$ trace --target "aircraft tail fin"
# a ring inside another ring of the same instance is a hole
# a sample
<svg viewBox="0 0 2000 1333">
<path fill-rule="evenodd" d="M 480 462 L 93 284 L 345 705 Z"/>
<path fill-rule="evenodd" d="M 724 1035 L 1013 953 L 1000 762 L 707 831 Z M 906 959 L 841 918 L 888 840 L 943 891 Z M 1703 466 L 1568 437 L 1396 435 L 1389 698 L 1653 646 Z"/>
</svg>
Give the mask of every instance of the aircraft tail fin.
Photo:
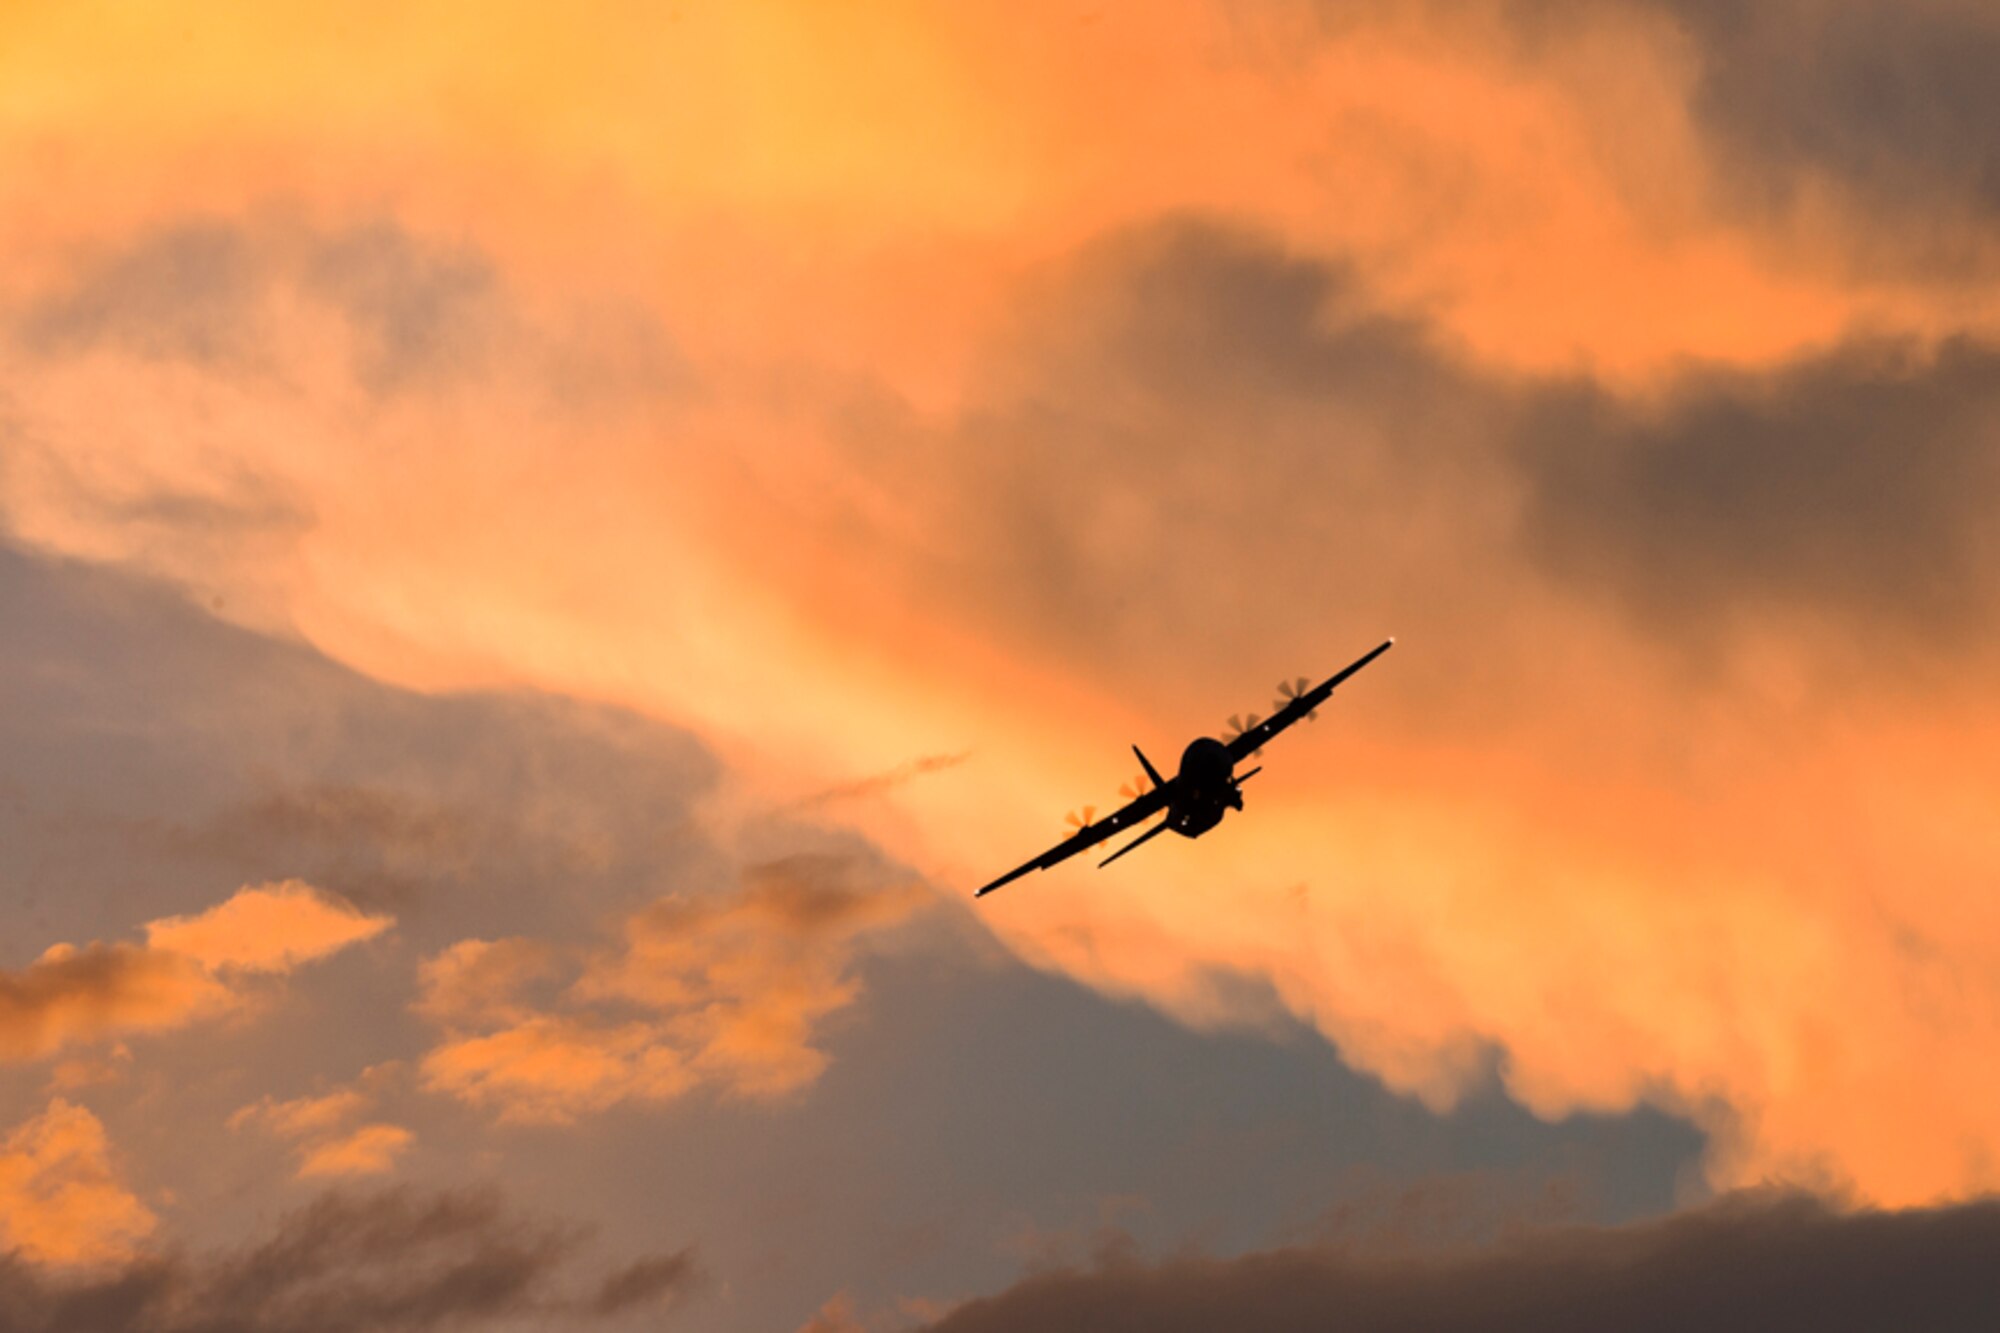
<svg viewBox="0 0 2000 1333">
<path fill-rule="evenodd" d="M 1166 781 L 1135 743 L 1132 748 L 1148 777 L 1156 788 L 1166 786 Z"/>
</svg>

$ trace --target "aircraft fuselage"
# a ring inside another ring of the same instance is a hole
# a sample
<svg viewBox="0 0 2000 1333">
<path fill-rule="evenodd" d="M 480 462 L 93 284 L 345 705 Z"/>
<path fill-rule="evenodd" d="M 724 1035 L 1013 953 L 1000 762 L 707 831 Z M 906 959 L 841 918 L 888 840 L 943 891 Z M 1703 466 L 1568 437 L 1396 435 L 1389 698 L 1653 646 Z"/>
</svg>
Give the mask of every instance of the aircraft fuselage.
<svg viewBox="0 0 2000 1333">
<path fill-rule="evenodd" d="M 1184 750 L 1166 821 L 1167 827 L 1185 837 L 1196 837 L 1217 825 L 1228 809 L 1243 809 L 1243 800 L 1234 775 L 1234 765 L 1227 746 L 1220 740 L 1204 737 L 1191 742 Z"/>
</svg>

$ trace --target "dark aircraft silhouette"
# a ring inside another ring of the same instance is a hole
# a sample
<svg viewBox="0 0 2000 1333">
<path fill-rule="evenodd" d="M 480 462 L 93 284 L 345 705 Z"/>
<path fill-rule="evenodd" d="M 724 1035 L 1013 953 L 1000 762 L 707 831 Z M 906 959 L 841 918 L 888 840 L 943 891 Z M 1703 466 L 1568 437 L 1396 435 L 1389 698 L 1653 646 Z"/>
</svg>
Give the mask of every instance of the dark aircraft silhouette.
<svg viewBox="0 0 2000 1333">
<path fill-rule="evenodd" d="M 1045 870 L 1164 810 L 1167 817 L 1100 863 L 1100 869 L 1168 829 L 1192 839 L 1215 827 L 1228 809 L 1243 809 L 1240 785 L 1261 770 L 1261 765 L 1239 775 L 1235 771 L 1236 764 L 1259 753 L 1266 742 L 1301 718 L 1312 718 L 1336 687 L 1394 644 L 1392 637 L 1323 683 L 1308 690 L 1305 678 L 1278 686 L 1284 700 L 1270 719 L 1231 719 L 1233 734 L 1225 739 L 1197 738 L 1185 748 L 1176 777 L 1164 779 L 1135 744 L 1133 748 L 1152 786 L 1148 789 L 1139 781 L 1120 790 L 1133 799 L 1102 821 L 1090 822 L 1091 809 L 1086 808 L 1082 817 L 1070 816 L 1076 833 L 1040 856 L 978 889 L 974 897 L 982 896 L 1033 870 Z"/>
</svg>

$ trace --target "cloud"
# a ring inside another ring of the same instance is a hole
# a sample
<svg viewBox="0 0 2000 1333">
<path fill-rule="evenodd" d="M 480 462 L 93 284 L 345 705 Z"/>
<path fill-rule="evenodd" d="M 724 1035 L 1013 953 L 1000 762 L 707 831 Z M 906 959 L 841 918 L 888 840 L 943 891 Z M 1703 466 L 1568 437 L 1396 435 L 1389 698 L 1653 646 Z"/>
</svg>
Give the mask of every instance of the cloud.
<svg viewBox="0 0 2000 1333">
<path fill-rule="evenodd" d="M 1637 1333 L 1698 1328 L 1726 1331 L 1781 1327 L 1860 1332 L 1888 1327 L 1975 1328 L 2000 1291 L 1984 1257 L 2000 1237 L 2000 1208 L 1987 1202 L 1945 1210 L 1842 1215 L 1800 1197 L 1735 1197 L 1667 1220 L 1608 1230 L 1548 1230 L 1440 1259 L 1383 1259 L 1332 1248 L 1271 1251 L 1230 1259 L 1182 1258 L 1151 1266 L 1123 1261 L 1098 1270 L 1033 1277 L 997 1296 L 969 1301 L 927 1327 L 939 1333 L 995 1333 L 1141 1327 L 1169 1332 L 1231 1326 L 1275 1329 L 1338 1328 L 1356 1333 L 1417 1327 L 1449 1333 L 1536 1328 L 1559 1332 L 1612 1328 Z"/>
<path fill-rule="evenodd" d="M 561 368 L 598 359 L 556 312 L 587 278 L 502 219 L 483 230 L 434 193 L 424 230 L 245 221 L 232 241 L 171 217 L 116 218 L 10 293 L 26 371 L 13 376 L 0 506 L 19 541 L 164 577 L 243 623 L 301 637 L 363 673 L 428 690 L 525 686 L 604 700 L 704 730 L 753 786 L 788 791 L 967 745 L 983 762 L 898 788 L 853 818 L 939 883 L 976 883 L 1040 845 L 1065 808 L 1115 792 L 1125 738 L 1182 739 L 1394 629 L 1407 647 L 1344 694 L 1335 741 L 1288 742 L 1249 816 L 1200 844 L 1120 864 L 1144 893 L 1020 894 L 983 913 L 1024 957 L 1207 1024 L 1242 1018 L 1251 995 L 1308 1019 L 1358 1065 L 1440 1107 L 1489 1076 L 1544 1116 L 1656 1101 L 1717 1133 L 1716 1180 L 1847 1177 L 1876 1199 L 1921 1200 L 1987 1188 L 1991 1131 L 1963 1109 L 1985 1101 L 1990 924 L 1957 886 L 1989 879 L 1994 853 L 1965 811 L 1991 808 L 1992 780 L 1964 757 L 1994 729 L 1982 531 L 1985 344 L 1937 334 L 1991 326 L 1979 302 L 1853 285 L 1851 218 L 1833 219 L 1832 255 L 1715 208 L 1688 52 L 1624 9 L 1525 44 L 1477 22 L 1362 21 L 1290 46 L 1202 20 L 1089 39 L 1066 68 L 1182 90 L 1165 128 L 1123 105 L 996 177 L 1024 181 L 962 322 L 889 330 L 826 318 L 842 301 L 774 270 L 771 230 L 698 280 L 675 270 L 648 296 L 666 346 L 682 334 L 699 382 L 617 373 L 607 407 L 571 412 Z M 780 963 L 749 1004 L 723 968 L 666 952 L 658 979 L 511 1000 L 521 1014 L 454 1018 L 427 1076 L 460 1095 L 556 1116 L 713 1077 L 718 1087 L 797 1086 L 815 1073 L 817 1026 L 844 1003 L 842 978 Z M 926 145 L 899 139 L 898 169 L 860 173 L 899 199 L 853 196 L 855 175 L 788 141 L 759 192 L 709 177 L 733 209 L 800 199 L 856 203 L 867 240 L 809 252 L 884 327 L 978 245 L 865 266 L 855 252 L 912 244 L 909 218 L 972 220 L 921 171 Z M 1031 62 L 1011 62 L 974 17 L 912 28 L 914 50 L 995 74 L 1064 127 L 1077 109 Z M 317 842 L 381 813 L 311 787 L 291 785 Z M 581 863 L 601 886 L 637 799 L 605 831 L 569 803 Z M 702 916 L 679 925 L 701 939 L 786 932 Z M 1907 426 L 1929 442 L 1915 463 L 1881 443 Z M 1845 338 L 1874 317 L 1917 340 Z M 662 995 L 719 993 L 713 1013 Z M 1906 1114 L 1936 1133 L 1888 1136 Z"/>
<path fill-rule="evenodd" d="M 232 898 L 193 917 L 172 917 L 147 924 L 148 948 L 185 957 L 214 972 L 282 973 L 383 933 L 394 921 L 387 916 L 369 916 L 297 880 L 285 882 L 240 890 Z"/>
<path fill-rule="evenodd" d="M 916 543 L 862 551 L 857 578 L 1093 685 L 1016 756 L 998 726 L 978 733 L 985 768 L 1039 767 L 1038 791 L 1109 794 L 1118 772 L 1072 751 L 1076 718 L 1113 737 L 1191 734 L 1240 706 L 1248 662 L 1341 662 L 1329 645 L 1401 633 L 1399 653 L 1343 691 L 1336 732 L 1287 737 L 1250 815 L 1201 845 L 1138 863 L 1143 892 L 1036 890 L 983 912 L 1023 954 L 1206 1024 L 1241 1020 L 1216 977 L 1261 978 L 1358 1066 L 1441 1108 L 1490 1077 L 1546 1118 L 1653 1102 L 1710 1131 L 1714 1183 L 1834 1182 L 1882 1202 L 1918 1203 L 1990 1189 L 1989 1135 L 1958 1109 L 1980 1101 L 1992 1024 L 1975 990 L 2000 937 L 1953 885 L 1984 881 L 1994 850 L 1966 817 L 1996 795 L 1958 736 L 1991 734 L 1990 664 L 2000 640 L 2000 596 L 1990 576 L 1994 352 L 1973 339 L 1926 348 L 1862 338 L 1769 372 L 1694 367 L 1640 396 L 1585 381 L 1492 375 L 1417 322 L 1384 315 L 1336 269 L 1240 230 L 1186 221 L 1104 241 L 1056 275 L 993 366 L 978 410 L 942 424 L 880 408 L 851 420 L 852 460 L 938 518 Z M 970 840 L 1000 812 L 927 786 L 902 798 L 925 825 Z M 987 864 L 1004 868 L 1045 843 L 1047 824 L 1022 813 Z M 1887 1127 L 1912 1122 L 1936 1131 L 1923 1145 Z M 996 685 L 996 715 L 1028 726 Z"/>
<path fill-rule="evenodd" d="M 1109 798 L 1128 773 L 1120 742 L 1178 740 L 1269 701 L 1267 680 L 1331 668 L 1392 630 L 1405 646 L 1345 691 L 1334 741 L 1289 739 L 1254 813 L 1200 844 L 1120 864 L 1145 892 L 1023 893 L 981 913 L 1022 957 L 1206 1025 L 1293 1012 L 1360 1067 L 1440 1108 L 1489 1077 L 1545 1117 L 1653 1102 L 1712 1131 L 1716 1183 L 1841 1179 L 1871 1198 L 1911 1203 L 1984 1189 L 1989 1130 L 1973 1123 L 1988 1024 L 1954 978 L 1983 976 L 1988 936 L 1950 885 L 1981 882 L 1991 853 L 1907 793 L 1977 810 L 1993 795 L 1961 741 L 1988 724 L 1923 700 L 1924 681 L 1974 700 L 1992 622 L 1978 570 L 1983 537 L 1957 521 L 1982 491 L 1983 345 L 1857 342 L 1775 371 L 1692 370 L 1636 394 L 1574 378 L 1495 373 L 1434 323 L 1382 305 L 1366 272 L 1246 226 L 1182 217 L 1102 237 L 1038 271 L 951 412 L 925 409 L 865 380 L 717 380 L 674 438 L 728 446 L 674 451 L 600 422 L 544 432 L 552 395 L 526 368 L 490 402 L 435 385 L 379 394 L 293 329 L 302 393 L 246 377 L 175 374 L 121 352 L 115 380 L 143 386 L 167 454 L 111 449 L 82 476 L 94 496 L 252 475 L 311 499 L 312 529 L 279 559 L 191 522 L 163 548 L 28 486 L 18 511 L 32 540 L 229 591 L 357 668 L 425 689 L 503 685 L 567 691 L 707 728 L 743 783 L 769 797 L 966 745 L 983 761 L 896 788 L 850 817 L 938 883 L 975 884 L 1041 846 L 1064 807 Z M 591 799 L 633 713 L 590 713 L 592 742 L 511 755 L 479 740 L 494 700 L 434 700 L 447 766 L 413 760 L 394 710 L 344 774 L 299 774 L 278 804 L 247 802 L 211 846 L 260 857 L 375 829 L 405 848 L 379 867 L 519 886 L 498 937 L 550 934 L 574 902 L 545 886 L 635 884 L 679 844 L 651 810 L 686 800 L 688 770 L 642 764 L 613 800 Z M 555 975 L 447 1023 L 422 1075 L 436 1089 L 520 1118 L 572 1118 L 624 1100 L 803 1086 L 819 1069 L 818 1027 L 844 1003 L 842 974 L 777 969 L 751 1004 L 723 971 L 661 951 L 663 980 L 618 975 L 659 944 L 636 926 L 625 950 L 556 954 L 597 981 L 554 993 Z M 37 429 L 86 449 L 103 440 L 83 376 Z M 674 926 L 698 940 L 788 935 L 747 917 L 700 913 Z M 433 837 L 494 782 L 527 813 Z M 1903 424 L 1938 437 L 1907 477 L 1882 441 Z M 1877 1127 L 1908 1113 L 1940 1132 L 1893 1140 Z M 1926 590 L 1895 604 L 1896 570 Z M 1895 506 L 1844 522 L 1879 493 Z"/>
<path fill-rule="evenodd" d="M 633 1309 L 682 1298 L 706 1279 L 695 1252 L 690 1248 L 635 1262 L 606 1276 L 589 1306 L 593 1314 L 611 1316 Z"/>
<path fill-rule="evenodd" d="M 384 223 L 325 233 L 272 219 L 256 230 L 221 221 L 192 221 L 161 229 L 136 245 L 104 257 L 71 287 L 44 295 L 20 314 L 17 338 L 26 349 L 42 357 L 73 357 L 110 346 L 148 360 L 177 361 L 254 374 L 280 372 L 268 359 L 277 305 L 303 302 L 329 308 L 352 337 L 348 349 L 357 378 L 376 392 L 392 393 L 410 381 L 450 381 L 481 370 L 486 342 L 507 334 L 510 314 L 490 264 L 476 253 L 420 244 L 406 232 Z"/>
<path fill-rule="evenodd" d="M 426 1087 L 493 1110 L 506 1120 L 562 1124 L 627 1100 L 662 1101 L 676 1097 L 697 1083 L 668 1033 L 648 1022 L 607 1023 L 567 1015 L 535 1015 L 493 1032 L 450 1035 L 424 1057 L 421 1066 Z"/>
<path fill-rule="evenodd" d="M 797 855 L 747 868 L 741 888 L 730 895 L 669 895 L 627 919 L 621 948 L 594 952 L 557 1002 L 546 1010 L 524 1000 L 522 987 L 551 975 L 547 952 L 527 941 L 464 941 L 424 963 L 418 1010 L 444 1025 L 447 1037 L 423 1059 L 425 1085 L 516 1120 L 565 1121 L 628 1100 L 663 1101 L 705 1085 L 735 1096 L 774 1098 L 817 1079 L 827 1059 L 813 1044 L 824 1019 L 854 1002 L 861 986 L 850 972 L 864 937 L 902 923 L 925 903 L 928 891 L 906 881 L 882 881 L 880 870 L 844 856 Z"/>
<path fill-rule="evenodd" d="M 24 970 L 0 974 L 0 1053 L 17 1060 L 43 1057 L 73 1044 L 91 1042 L 124 1033 L 171 1029 L 228 1007 L 232 997 L 228 987 L 192 959 L 125 944 L 91 944 L 81 948 L 57 944 Z"/>
<path fill-rule="evenodd" d="M 552 950 L 542 942 L 521 938 L 495 940 L 467 939 L 420 963 L 418 980 L 419 996 L 412 1008 L 440 1025 L 461 1026 L 497 1025 L 519 1020 L 531 1012 L 519 1002 L 525 988 L 553 974 L 556 963 Z"/>
<path fill-rule="evenodd" d="M 102 1124 L 89 1110 L 56 1097 L 41 1114 L 13 1128 L 0 1143 L 0 1248 L 21 1259 L 44 1265 L 98 1265 L 129 1260 L 157 1225 L 155 1215 L 120 1181 Z"/>
<path fill-rule="evenodd" d="M 54 945 L 24 970 L 0 974 L 0 1055 L 18 1059 L 42 1058 L 68 1046 L 133 1033 L 171 1029 L 228 1010 L 242 999 L 245 974 L 281 974 L 385 931 L 393 921 L 386 917 L 368 917 L 298 881 L 243 888 L 229 899 L 195 916 L 165 918 L 146 925 L 147 944 Z"/>
<path fill-rule="evenodd" d="M 1716 144 L 1734 191 L 1763 206 L 1795 206 L 1816 189 L 1838 191 L 1885 222 L 1878 253 L 1903 251 L 1934 265 L 1980 257 L 1965 224 L 2000 210 L 2000 149 L 1989 129 L 2000 114 L 2000 96 L 1984 73 L 2000 55 L 2000 25 L 1985 7 L 1949 0 L 1891 3 L 1875 0 L 1830 7 L 1787 1 L 1751 9 L 1699 0 L 1653 0 L 1691 37 L 1700 60 L 1690 105 Z"/>
<path fill-rule="evenodd" d="M 829 786 L 790 803 L 784 809 L 789 812 L 811 811 L 842 802 L 876 796 L 921 777 L 956 767 L 970 758 L 969 752 L 923 756 L 878 773 Z"/>
<path fill-rule="evenodd" d="M 234 1112 L 227 1122 L 232 1131 L 255 1125 L 276 1137 L 296 1144 L 299 1178 L 382 1175 L 393 1171 L 396 1160 L 414 1141 L 413 1133 L 402 1126 L 380 1122 L 351 1125 L 372 1103 L 373 1097 L 357 1088 L 345 1088 L 324 1094 L 279 1101 L 267 1096 Z"/>
<path fill-rule="evenodd" d="M 369 1123 L 335 1138 L 307 1143 L 303 1149 L 298 1175 L 302 1179 L 336 1176 L 381 1175 L 393 1171 L 396 1160 L 415 1140 L 412 1132 L 401 1126 L 385 1123 Z"/>
<path fill-rule="evenodd" d="M 149 1256 L 97 1277 L 52 1278 L 14 1263 L 0 1267 L 0 1324 L 29 1333 L 186 1333 L 223 1328 L 254 1328 L 266 1333 L 325 1333 L 363 1329 L 415 1331 L 430 1329 L 577 1325 L 684 1294 L 700 1276 L 689 1252 L 620 1269 L 589 1291 L 572 1279 L 582 1238 L 576 1229 L 519 1216 L 491 1192 L 418 1193 L 395 1190 L 365 1194 L 331 1193 L 280 1219 L 269 1236 L 239 1251 Z M 637 1271 L 646 1274 L 622 1290 L 629 1298 L 604 1305 L 604 1292 Z"/>
<path fill-rule="evenodd" d="M 2000 627 L 2000 586 L 1992 576 L 1997 554 L 1985 520 L 1987 500 L 2000 488 L 2000 464 L 1989 444 L 2000 419 L 2000 348 L 1961 340 L 1932 349 L 1862 340 L 1763 377 L 1717 372 L 1691 376 L 1652 411 L 1638 412 L 1599 393 L 1549 394 L 1520 427 L 1520 467 L 1527 484 L 1523 539 L 1553 579 L 1610 587 L 1661 633 L 1681 633 L 1726 617 L 1818 615 L 1849 634 L 1901 639 L 1912 631 L 1951 643 L 1991 641 Z"/>
</svg>

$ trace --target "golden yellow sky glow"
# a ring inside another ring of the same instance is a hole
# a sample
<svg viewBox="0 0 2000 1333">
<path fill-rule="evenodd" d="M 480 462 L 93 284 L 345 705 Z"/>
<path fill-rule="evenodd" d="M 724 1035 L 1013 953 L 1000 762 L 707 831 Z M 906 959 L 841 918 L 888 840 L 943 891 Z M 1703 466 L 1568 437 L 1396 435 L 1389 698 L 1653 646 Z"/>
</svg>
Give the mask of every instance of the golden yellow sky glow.
<svg viewBox="0 0 2000 1333">
<path fill-rule="evenodd" d="M 27 548 L 162 577 L 221 620 L 306 643 L 372 678 L 429 692 L 514 685 L 623 705 L 698 733 L 731 773 L 702 815 L 725 830 L 925 755 L 969 758 L 812 814 L 859 830 L 952 899 L 1040 849 L 1070 807 L 1113 804 L 1135 740 L 1160 764 L 1292 675 L 1325 675 L 1393 632 L 1399 647 L 1268 752 L 1245 813 L 1199 844 L 1167 839 L 1102 876 L 1077 862 L 980 903 L 979 917 L 1019 957 L 1206 1027 L 1300 1017 L 1357 1067 L 1440 1109 L 1491 1077 L 1540 1117 L 1658 1105 L 1704 1128 L 1713 1187 L 1784 1180 L 1887 1206 L 1963 1199 L 2000 1186 L 2000 840 L 2000 717 L 1988 603 L 1939 630 L 1923 600 L 1850 596 L 1837 550 L 1792 557 L 1694 523 L 1628 556 L 1666 500 L 1592 527 L 1575 512 L 1613 484 L 1559 453 L 1592 422 L 1635 451 L 1757 415 L 1848 344 L 1904 348 L 1910 363 L 1865 383 L 1918 382 L 2000 321 L 2000 284 L 1897 259 L 1892 225 L 1813 171 L 1777 201 L 1751 200 L 1697 113 L 1702 67 L 1685 30 L 1639 3 L 1524 35 L 1500 6 L 1360 6 L 1336 23 L 1306 5 L 971 3 L 341 4 L 10 4 L 0 31 L 0 296 L 38 351 L 1 382 L 0 526 Z M 916 911 L 910 889 L 817 917 L 779 885 L 713 917 L 661 902 L 605 920 L 587 949 L 471 939 L 428 959 L 409 999 L 434 1036 L 417 1084 L 513 1123 L 554 1124 L 704 1086 L 751 1100 L 797 1090 L 821 1074 L 820 1024 L 850 1001 L 853 939 Z M 89 946 L 131 986 L 79 1018 L 49 1001 L 32 1032 L 0 1026 L 9 1058 L 184 1023 L 227 1004 L 236 972 L 282 971 L 385 932 L 391 921 L 282 883 L 147 928 L 148 945 Z M 155 1219 L 118 1181 L 91 1113 L 57 1100 L 0 1144 L 10 1243 L 63 1262 L 128 1254 Z M 242 1120 L 290 1147 L 301 1176 L 390 1174 L 411 1135 L 338 1092 L 246 1104 Z M 1972 265 L 2000 247 L 1990 223 L 1938 211 L 1933 240 Z M 61 989 L 62 954 L 8 979 Z M 1939 560 L 1993 553 L 1976 533 Z"/>
</svg>

